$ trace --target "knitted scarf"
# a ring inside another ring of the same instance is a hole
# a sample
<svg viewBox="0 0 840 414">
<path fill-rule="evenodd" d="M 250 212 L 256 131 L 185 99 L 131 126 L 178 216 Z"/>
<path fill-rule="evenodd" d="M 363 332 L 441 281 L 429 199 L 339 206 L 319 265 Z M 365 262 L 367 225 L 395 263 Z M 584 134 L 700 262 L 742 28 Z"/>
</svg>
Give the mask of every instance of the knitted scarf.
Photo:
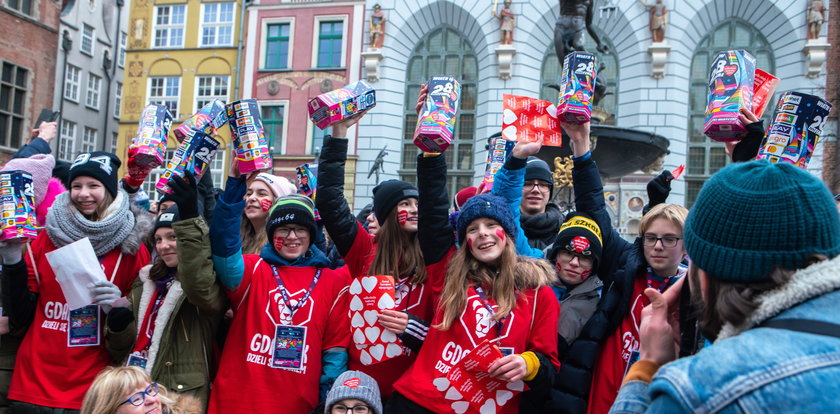
<svg viewBox="0 0 840 414">
<path fill-rule="evenodd" d="M 46 231 L 54 245 L 59 248 L 87 237 L 90 241 L 97 256 L 101 257 L 122 244 L 125 239 L 131 234 L 136 222 L 134 215 L 129 207 L 129 198 L 125 192 L 119 191 L 113 203 L 106 209 L 103 220 L 93 222 L 87 219 L 82 214 L 71 202 L 68 191 L 59 195 L 50 209 L 47 216 Z M 133 254 L 136 248 L 132 249 L 131 246 L 125 246 L 124 253 Z"/>
<path fill-rule="evenodd" d="M 522 214 L 520 217 L 520 223 L 522 228 L 532 247 L 540 249 L 544 249 L 553 243 L 564 219 L 563 215 L 559 208 L 556 204 L 550 203 L 547 204 L 545 213 L 532 216 Z"/>
</svg>

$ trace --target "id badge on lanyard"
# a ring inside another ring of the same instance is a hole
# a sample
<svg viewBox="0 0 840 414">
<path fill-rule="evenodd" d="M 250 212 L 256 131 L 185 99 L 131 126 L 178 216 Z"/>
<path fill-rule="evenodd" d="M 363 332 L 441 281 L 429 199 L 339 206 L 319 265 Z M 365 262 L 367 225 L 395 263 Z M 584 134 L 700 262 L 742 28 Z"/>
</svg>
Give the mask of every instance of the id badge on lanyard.
<svg viewBox="0 0 840 414">
<path fill-rule="evenodd" d="M 133 352 L 129 357 L 126 366 L 136 366 L 145 369 L 149 358 L 143 356 L 138 352 Z"/>
<path fill-rule="evenodd" d="M 478 295 L 482 302 L 482 303 L 487 310 L 491 316 L 495 314 L 495 311 L 489 302 L 483 289 L 479 286 L 474 286 L 474 289 Z M 497 342 L 502 335 L 504 325 L 509 316 L 506 317 L 498 321 L 493 320 L 492 322 L 496 325 L 497 331 L 497 339 L 490 342 Z"/>
<path fill-rule="evenodd" d="M 272 351 L 271 368 L 297 370 L 302 368 L 305 351 L 307 326 L 276 324 Z M 290 319 L 294 317 L 294 313 L 304 305 L 310 297 L 319 280 L 322 270 L 317 269 L 309 288 L 301 299 L 293 306 L 288 292 L 276 266 L 270 265 L 284 304 L 290 311 Z"/>
<path fill-rule="evenodd" d="M 96 346 L 100 345 L 100 330 L 99 305 L 89 305 L 84 307 L 70 311 L 68 317 L 68 338 L 67 347 L 73 347 Z"/>
</svg>

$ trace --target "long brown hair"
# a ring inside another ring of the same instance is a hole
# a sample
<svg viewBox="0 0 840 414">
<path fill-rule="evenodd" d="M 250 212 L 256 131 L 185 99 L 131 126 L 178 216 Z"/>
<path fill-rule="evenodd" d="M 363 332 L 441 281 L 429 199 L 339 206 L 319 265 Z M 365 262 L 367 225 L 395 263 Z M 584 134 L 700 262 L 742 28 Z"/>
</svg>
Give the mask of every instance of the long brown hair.
<svg viewBox="0 0 840 414">
<path fill-rule="evenodd" d="M 415 285 L 423 283 L 426 279 L 426 270 L 416 233 L 408 234 L 399 224 L 395 214 L 389 214 L 375 236 L 374 240 L 377 245 L 376 252 L 367 273 L 371 275 L 392 275 L 399 279 L 407 277 L 411 277 L 410 283 Z"/>
<path fill-rule="evenodd" d="M 267 244 L 268 240 L 265 229 L 256 229 L 243 211 L 240 223 L 240 233 L 242 241 L 242 254 L 259 254 L 262 248 Z"/>
<path fill-rule="evenodd" d="M 445 282 L 437 312 L 443 312 L 443 320 L 434 328 L 448 330 L 465 309 L 467 298 L 467 289 L 470 284 L 490 287 L 490 295 L 498 307 L 498 311 L 492 317 L 497 321 L 506 317 L 515 308 L 517 291 L 533 289 L 552 284 L 556 278 L 556 273 L 546 260 L 527 258 L 516 254 L 513 238 L 508 235 L 507 242 L 496 266 L 483 263 L 473 257 L 466 243 L 462 244 L 453 256 L 447 266 Z"/>
<path fill-rule="evenodd" d="M 716 339 L 722 328 L 727 323 L 737 327 L 743 325 L 752 314 L 760 306 L 759 297 L 764 294 L 788 282 L 796 271 L 779 268 L 774 269 L 769 275 L 769 281 L 758 283 L 736 283 L 720 281 L 716 277 L 707 274 L 705 294 L 701 293 L 696 266 L 691 266 L 691 272 L 688 276 L 691 283 L 692 298 L 695 309 L 699 309 L 699 323 L 702 333 L 712 341 Z M 816 254 L 806 259 L 803 268 L 828 259 L 826 256 Z"/>
</svg>

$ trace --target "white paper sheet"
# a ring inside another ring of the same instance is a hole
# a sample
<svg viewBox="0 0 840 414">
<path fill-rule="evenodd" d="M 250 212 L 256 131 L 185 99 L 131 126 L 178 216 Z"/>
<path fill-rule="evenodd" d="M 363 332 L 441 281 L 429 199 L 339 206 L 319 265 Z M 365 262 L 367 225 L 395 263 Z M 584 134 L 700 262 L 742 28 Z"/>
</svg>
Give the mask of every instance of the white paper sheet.
<svg viewBox="0 0 840 414">
<path fill-rule="evenodd" d="M 68 305 L 71 310 L 77 309 L 91 304 L 93 299 L 89 285 L 97 281 L 107 280 L 92 246 L 88 238 L 83 239 L 47 253 L 46 257 L 56 276 L 57 281 L 60 285 Z"/>
</svg>

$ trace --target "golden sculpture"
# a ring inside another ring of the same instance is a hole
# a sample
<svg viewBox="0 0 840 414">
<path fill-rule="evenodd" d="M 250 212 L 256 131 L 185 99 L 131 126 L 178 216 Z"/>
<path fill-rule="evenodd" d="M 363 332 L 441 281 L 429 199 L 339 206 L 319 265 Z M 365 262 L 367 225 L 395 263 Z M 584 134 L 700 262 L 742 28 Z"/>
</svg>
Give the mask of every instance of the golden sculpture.
<svg viewBox="0 0 840 414">
<path fill-rule="evenodd" d="M 370 38 L 370 47 L 377 49 L 381 48 L 383 44 L 385 33 L 385 24 L 386 20 L 384 12 L 382 12 L 381 7 L 378 3 L 373 6 L 374 11 L 371 15 L 369 20 Z"/>
<path fill-rule="evenodd" d="M 572 175 L 573 165 L 572 156 L 568 156 L 566 157 L 555 157 L 554 162 L 554 177 L 555 187 L 562 188 L 572 187 L 573 183 Z"/>
</svg>

